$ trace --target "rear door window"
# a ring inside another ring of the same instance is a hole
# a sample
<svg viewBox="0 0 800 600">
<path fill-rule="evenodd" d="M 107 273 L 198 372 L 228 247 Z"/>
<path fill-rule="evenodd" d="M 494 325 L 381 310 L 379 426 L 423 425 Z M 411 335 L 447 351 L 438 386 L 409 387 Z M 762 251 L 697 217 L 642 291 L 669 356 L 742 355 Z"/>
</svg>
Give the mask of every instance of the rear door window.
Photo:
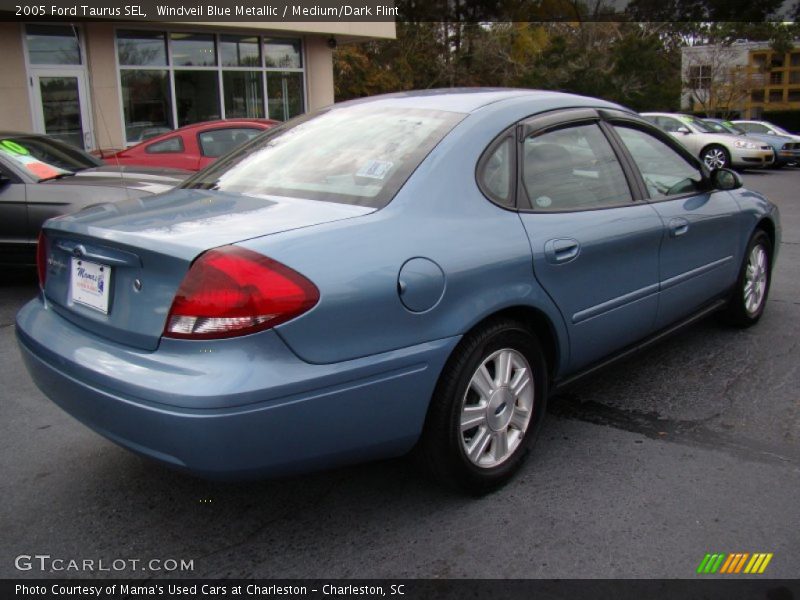
<svg viewBox="0 0 800 600">
<path fill-rule="evenodd" d="M 539 211 L 564 211 L 599 208 L 632 202 L 633 198 L 622 168 L 610 144 L 596 123 L 565 128 L 526 138 L 523 145 L 522 174 L 523 185 L 533 209 Z"/>
</svg>

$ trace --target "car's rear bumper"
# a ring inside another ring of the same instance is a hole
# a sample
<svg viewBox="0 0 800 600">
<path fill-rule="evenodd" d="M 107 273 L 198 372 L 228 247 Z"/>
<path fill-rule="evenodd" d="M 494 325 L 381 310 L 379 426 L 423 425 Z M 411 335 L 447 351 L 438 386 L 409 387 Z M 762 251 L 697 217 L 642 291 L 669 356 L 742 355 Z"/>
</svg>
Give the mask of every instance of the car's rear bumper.
<svg viewBox="0 0 800 600">
<path fill-rule="evenodd" d="M 218 342 L 193 342 L 165 340 L 156 352 L 138 351 L 92 335 L 61 318 L 37 299 L 23 307 L 17 318 L 17 335 L 26 365 L 39 388 L 66 412 L 119 445 L 177 468 L 212 478 L 235 478 L 280 475 L 405 453 L 417 440 L 439 372 L 459 338 L 455 337 L 331 365 L 307 364 L 296 357 L 274 331 Z"/>
</svg>

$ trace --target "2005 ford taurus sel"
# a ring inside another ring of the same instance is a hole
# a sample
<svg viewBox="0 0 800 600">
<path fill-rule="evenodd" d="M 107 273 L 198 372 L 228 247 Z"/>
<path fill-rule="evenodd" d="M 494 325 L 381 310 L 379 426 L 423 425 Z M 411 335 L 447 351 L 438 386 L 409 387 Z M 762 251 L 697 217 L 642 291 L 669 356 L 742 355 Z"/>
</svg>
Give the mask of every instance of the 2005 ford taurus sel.
<svg viewBox="0 0 800 600">
<path fill-rule="evenodd" d="M 615 356 L 624 354 L 712 311 L 723 310 L 734 324 L 755 324 L 764 309 L 780 234 L 778 210 L 760 194 L 742 189 L 737 173 L 723 169 L 711 173 L 677 142 L 630 111 L 600 100 L 558 93 L 482 89 L 398 94 L 339 104 L 289 122 L 243 146 L 164 195 L 95 207 L 47 222 L 39 244 L 40 293 L 17 316 L 17 334 L 28 369 L 41 389 L 66 411 L 115 443 L 183 470 L 214 478 L 270 476 L 405 453 L 415 447 L 436 474 L 477 492 L 505 482 L 521 464 L 541 428 L 548 393 Z"/>
</svg>

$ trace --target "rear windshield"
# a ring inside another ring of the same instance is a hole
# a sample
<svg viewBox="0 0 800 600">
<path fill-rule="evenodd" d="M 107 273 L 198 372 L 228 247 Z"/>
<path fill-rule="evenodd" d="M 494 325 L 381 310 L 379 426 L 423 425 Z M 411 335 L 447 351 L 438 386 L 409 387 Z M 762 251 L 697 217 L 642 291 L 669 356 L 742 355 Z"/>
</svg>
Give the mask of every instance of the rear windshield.
<svg viewBox="0 0 800 600">
<path fill-rule="evenodd" d="M 465 115 L 447 111 L 377 107 L 370 104 L 356 104 L 332 109 L 298 118 L 272 130 L 229 154 L 185 182 L 182 187 L 217 190 L 253 196 L 284 196 L 328 201 L 379 208 L 388 203 L 414 170 L 435 146 Z"/>
</svg>

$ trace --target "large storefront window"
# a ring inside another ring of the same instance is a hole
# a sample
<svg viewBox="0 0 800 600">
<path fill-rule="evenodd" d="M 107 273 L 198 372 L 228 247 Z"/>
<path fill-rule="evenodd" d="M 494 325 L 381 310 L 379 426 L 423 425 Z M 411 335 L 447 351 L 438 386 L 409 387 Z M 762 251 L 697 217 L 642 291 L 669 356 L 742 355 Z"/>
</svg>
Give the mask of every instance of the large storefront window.
<svg viewBox="0 0 800 600">
<path fill-rule="evenodd" d="M 168 74 L 167 70 L 136 70 L 122 70 L 121 75 L 121 83 L 126 135 L 128 143 L 137 143 L 146 139 L 173 129 L 173 114 L 170 99 Z"/>
<path fill-rule="evenodd" d="M 269 118 L 284 121 L 305 111 L 305 83 L 301 40 L 296 39 L 265 37 L 254 35 L 214 34 L 208 33 L 119 30 L 116 35 L 127 143 L 135 143 L 144 139 L 157 129 L 164 130 L 201 121 L 223 118 Z"/>
<path fill-rule="evenodd" d="M 220 112 L 218 82 L 218 75 L 216 71 L 200 71 L 176 70 L 174 74 L 177 115 L 179 127 L 198 122 L 217 119 L 221 117 Z"/>
</svg>

